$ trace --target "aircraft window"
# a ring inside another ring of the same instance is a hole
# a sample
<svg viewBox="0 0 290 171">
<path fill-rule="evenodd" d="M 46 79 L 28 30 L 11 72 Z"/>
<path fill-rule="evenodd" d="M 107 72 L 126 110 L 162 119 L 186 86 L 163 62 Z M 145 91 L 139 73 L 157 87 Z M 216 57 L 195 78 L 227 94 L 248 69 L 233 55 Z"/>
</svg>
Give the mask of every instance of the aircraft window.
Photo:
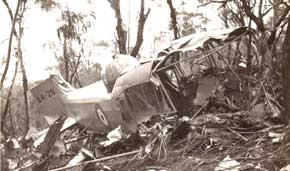
<svg viewBox="0 0 290 171">
<path fill-rule="evenodd" d="M 175 72 L 172 70 L 168 70 L 164 72 L 166 73 L 166 75 L 170 82 L 171 83 L 173 84 L 176 89 L 178 86 L 177 78 Z"/>
<path fill-rule="evenodd" d="M 177 54 L 172 54 L 164 63 L 165 66 L 173 63 L 178 61 L 179 59 L 179 55 Z"/>
<path fill-rule="evenodd" d="M 130 102 L 132 110 L 133 111 L 137 113 L 140 113 L 142 111 L 146 110 L 146 109 L 144 105 L 143 104 L 142 100 L 139 98 L 137 94 L 139 90 L 134 87 L 130 88 L 130 91 L 128 91 L 129 102 Z M 144 107 L 145 109 L 143 109 Z"/>
<path fill-rule="evenodd" d="M 166 98 L 165 93 L 166 92 L 162 91 L 161 87 L 158 87 L 155 92 L 156 92 L 156 95 L 158 99 L 160 110 L 160 112 L 164 113 L 168 113 L 172 111 L 173 110 L 175 110 L 168 104 L 170 103 L 168 99 Z"/>
<path fill-rule="evenodd" d="M 143 93 L 147 98 L 145 99 L 147 99 L 149 104 L 152 106 L 156 106 L 156 103 L 158 103 L 158 99 L 157 101 L 156 96 L 154 89 L 155 88 L 151 85 L 153 84 L 145 84 L 142 89 Z"/>
<path fill-rule="evenodd" d="M 123 98 L 122 100 L 119 101 L 121 108 L 122 116 L 125 121 L 128 122 L 132 121 L 133 119 L 130 113 L 130 111 L 126 102 Z"/>
<path fill-rule="evenodd" d="M 156 92 L 156 96 L 157 96 L 159 102 L 162 103 L 163 103 L 164 97 L 162 96 L 164 96 L 161 90 L 161 87 L 157 87 L 156 91 L 154 92 Z"/>
<path fill-rule="evenodd" d="M 148 83 L 146 83 L 144 84 L 132 87 L 127 91 L 128 98 L 133 112 L 140 113 L 158 113 L 158 103 L 156 98 L 156 94 L 154 93 L 154 89 L 152 85 Z"/>
<path fill-rule="evenodd" d="M 197 75 L 199 72 L 199 65 L 195 64 L 195 61 L 193 60 L 188 60 L 191 58 L 195 55 L 196 55 L 197 52 L 191 51 L 188 51 L 184 52 L 180 52 L 180 54 L 181 60 L 185 60 L 184 61 L 180 63 L 180 68 L 183 73 L 185 77 L 189 77 L 193 75 Z M 196 59 L 200 57 L 201 56 L 196 56 Z"/>
<path fill-rule="evenodd" d="M 169 104 L 165 97 L 164 93 L 161 88 L 156 89 L 156 87 L 151 83 L 144 83 L 144 84 L 132 87 L 127 90 L 126 95 L 129 104 L 132 110 L 132 112 L 137 113 L 145 113 L 150 114 L 150 113 L 154 114 L 161 113 L 169 113 L 173 110 L 171 109 Z"/>
</svg>

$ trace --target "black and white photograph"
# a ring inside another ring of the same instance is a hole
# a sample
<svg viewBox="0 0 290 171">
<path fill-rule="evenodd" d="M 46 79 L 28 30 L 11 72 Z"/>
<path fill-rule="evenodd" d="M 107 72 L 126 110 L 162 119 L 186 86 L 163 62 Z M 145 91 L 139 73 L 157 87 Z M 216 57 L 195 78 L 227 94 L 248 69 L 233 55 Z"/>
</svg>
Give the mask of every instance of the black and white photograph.
<svg viewBox="0 0 290 171">
<path fill-rule="evenodd" d="M 0 113 L 0 171 L 290 171 L 290 0 L 0 0 L 0 94 L 1 98 Z"/>
</svg>

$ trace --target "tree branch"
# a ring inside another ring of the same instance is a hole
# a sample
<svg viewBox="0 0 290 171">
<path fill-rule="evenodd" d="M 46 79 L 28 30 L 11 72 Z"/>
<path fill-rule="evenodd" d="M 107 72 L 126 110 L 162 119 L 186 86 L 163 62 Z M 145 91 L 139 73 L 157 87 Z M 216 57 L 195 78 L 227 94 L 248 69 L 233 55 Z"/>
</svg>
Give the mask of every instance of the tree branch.
<svg viewBox="0 0 290 171">
<path fill-rule="evenodd" d="M 288 14 L 290 10 L 290 6 L 286 6 L 286 8 L 281 16 L 275 24 L 275 28 L 280 26 L 280 25 L 284 19 L 285 19 Z"/>
<path fill-rule="evenodd" d="M 231 0 L 211 0 L 207 2 L 197 6 L 199 7 L 197 8 L 204 6 L 206 6 L 212 3 L 220 3 L 221 5 L 221 7 L 228 3 L 229 2 L 233 1 Z"/>
<path fill-rule="evenodd" d="M 254 21 L 257 26 L 257 29 L 261 32 L 263 32 L 261 33 L 265 32 L 265 28 L 262 18 L 257 17 L 251 10 L 250 4 L 245 0 L 241 0 L 242 4 L 242 6 L 244 9 L 246 14 L 250 19 Z"/>
<path fill-rule="evenodd" d="M 70 80 L 69 82 L 72 83 L 74 77 L 76 79 L 79 85 L 79 87 L 82 87 L 82 85 L 78 78 L 78 69 L 81 62 L 80 58 L 81 60 L 81 55 L 79 55 L 78 57 L 77 55 L 77 60 L 76 64 L 74 61 L 73 64 L 70 60 L 72 68 L 74 69 L 71 75 Z"/>
<path fill-rule="evenodd" d="M 231 6 L 229 6 L 230 12 L 232 13 L 236 20 L 236 22 L 239 22 L 240 26 L 245 26 L 245 22 L 243 17 L 242 12 L 239 7 L 240 5 L 239 4 L 234 2 L 236 6 L 237 6 L 239 10 L 238 9 L 238 13 L 235 13 L 232 9 L 234 8 Z"/>
<path fill-rule="evenodd" d="M 8 11 L 12 24 L 13 22 L 13 16 L 11 8 L 10 8 L 8 3 L 7 0 L 2 0 L 2 1 L 6 7 Z M 14 31 L 13 33 L 15 37 L 19 37 L 18 36 L 15 30 Z"/>
<path fill-rule="evenodd" d="M 141 46 L 143 42 L 143 38 L 144 26 L 150 12 L 150 10 L 149 8 L 145 15 L 144 12 L 144 0 L 141 0 L 140 12 L 138 24 L 137 39 L 134 47 L 130 55 L 135 57 L 137 56 Z"/>
<path fill-rule="evenodd" d="M 262 16 L 262 12 L 263 0 L 260 0 L 259 2 L 258 11 L 258 15 L 260 19 Z"/>
<path fill-rule="evenodd" d="M 265 11 L 261 16 L 263 17 L 269 13 L 273 8 L 274 7 L 271 7 Z"/>
<path fill-rule="evenodd" d="M 285 19 L 288 14 L 290 10 L 290 7 L 288 6 L 287 6 L 283 13 L 276 23 L 275 22 L 274 29 L 272 30 L 267 42 L 269 47 L 271 48 L 273 45 L 274 43 L 275 45 L 275 40 L 277 37 L 276 38 L 277 29 L 281 24 L 284 19 Z"/>
<path fill-rule="evenodd" d="M 179 38 L 180 35 L 179 34 L 177 26 L 176 12 L 174 6 L 173 8 L 172 0 L 167 0 L 167 3 L 169 7 L 170 11 L 171 22 L 173 29 L 174 35 L 174 39 L 175 39 Z"/>
</svg>

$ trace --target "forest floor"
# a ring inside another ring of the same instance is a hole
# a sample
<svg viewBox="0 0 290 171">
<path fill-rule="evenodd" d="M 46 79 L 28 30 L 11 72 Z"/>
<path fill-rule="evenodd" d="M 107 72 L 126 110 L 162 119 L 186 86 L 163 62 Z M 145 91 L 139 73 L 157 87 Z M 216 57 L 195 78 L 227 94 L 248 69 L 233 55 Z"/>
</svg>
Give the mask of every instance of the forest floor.
<svg viewBox="0 0 290 171">
<path fill-rule="evenodd" d="M 196 117 L 194 121 L 189 121 L 183 122 L 172 132 L 171 137 L 159 137 L 155 150 L 148 156 L 144 157 L 139 153 L 133 157 L 121 158 L 117 160 L 107 161 L 105 164 L 114 170 L 129 170 L 172 171 L 179 170 L 184 171 L 191 170 L 204 171 L 213 170 L 217 171 L 226 170 L 234 171 L 247 170 L 253 170 L 262 171 L 267 170 L 272 171 L 279 170 L 284 166 L 290 163 L 289 157 L 283 156 L 283 152 L 290 148 L 281 145 L 282 142 L 283 132 L 286 126 L 273 124 L 265 121 L 258 121 L 250 112 L 236 112 L 238 113 L 206 114 Z M 164 146 L 163 142 L 169 139 Z"/>
<path fill-rule="evenodd" d="M 33 133 L 23 142 L 11 139 L 1 144 L 1 170 L 49 170 L 53 171 L 70 170 L 129 170 L 152 171 L 185 171 L 189 170 L 202 171 L 219 171 L 223 170 L 232 171 L 280 171 L 284 167 L 290 164 L 290 134 L 289 129 L 281 119 L 281 113 L 283 109 L 277 100 L 280 95 L 274 92 L 273 86 L 260 82 L 252 85 L 246 93 L 240 91 L 240 87 L 234 79 L 225 79 L 229 80 L 221 85 L 214 84 L 210 86 L 215 88 L 215 93 L 212 97 L 212 91 L 203 85 L 202 89 L 198 91 L 201 102 L 199 106 L 195 106 L 187 115 L 159 115 L 140 125 L 137 134 L 128 134 L 119 127 L 107 134 L 97 135 L 88 133 L 86 129 L 75 124 L 60 133 L 62 123 L 54 124 L 47 130 L 47 134 Z M 39 147 L 34 144 L 41 139 L 35 134 L 43 136 Z M 204 82 L 211 82 L 206 78 Z M 209 98 L 204 98 L 207 93 Z"/>
<path fill-rule="evenodd" d="M 274 123 L 264 119 L 256 113 L 245 111 L 222 113 L 204 113 L 194 118 L 184 117 L 176 120 L 169 117 L 162 120 L 154 128 L 155 134 L 138 137 L 138 141 L 134 138 L 123 139 L 114 143 L 107 147 L 102 147 L 90 144 L 83 145 L 85 141 L 81 140 L 71 146 L 70 150 L 63 151 L 62 147 L 57 145 L 57 149 L 52 151 L 47 167 L 39 168 L 51 170 L 60 168 L 67 165 L 68 161 L 73 163 L 70 167 L 59 169 L 62 170 L 129 170 L 152 171 L 173 171 L 177 170 L 184 171 L 190 170 L 205 171 L 211 170 L 218 171 L 224 170 L 235 171 L 257 170 L 258 171 L 278 171 L 283 167 L 290 163 L 289 157 L 283 155 L 285 151 L 290 149 L 289 145 L 283 145 L 283 139 L 286 126 L 278 123 Z M 31 152 L 21 149 L 6 151 L 2 150 L 1 168 L 5 171 L 5 165 L 12 170 L 31 170 L 36 161 L 40 165 L 39 159 Z M 99 162 L 92 162 L 89 164 L 84 164 L 87 160 L 108 157 L 108 158 Z M 76 155 L 78 150 L 84 147 L 91 150 L 83 151 L 83 155 Z M 112 156 L 125 153 L 125 155 L 110 159 Z M 101 140 L 99 138 L 95 138 L 90 140 L 92 142 Z M 83 164 L 79 166 L 77 160 Z M 75 162 L 71 161 L 74 157 Z M 155 130 L 159 130 L 157 134 Z M 75 151 L 74 156 L 72 152 Z"/>
</svg>

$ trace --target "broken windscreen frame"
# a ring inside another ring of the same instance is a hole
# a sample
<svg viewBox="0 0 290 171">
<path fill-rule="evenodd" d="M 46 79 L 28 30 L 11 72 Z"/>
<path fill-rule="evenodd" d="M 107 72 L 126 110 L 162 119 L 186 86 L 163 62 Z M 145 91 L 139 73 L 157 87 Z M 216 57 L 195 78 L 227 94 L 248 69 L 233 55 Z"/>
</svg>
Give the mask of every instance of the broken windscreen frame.
<svg viewBox="0 0 290 171">
<path fill-rule="evenodd" d="M 136 114 L 136 118 L 142 116 L 146 117 L 146 115 L 155 115 L 164 114 L 175 113 L 176 111 L 173 106 L 169 101 L 161 85 L 159 86 L 154 85 L 152 82 L 148 81 L 131 87 L 125 90 L 125 96 L 132 112 Z"/>
</svg>

